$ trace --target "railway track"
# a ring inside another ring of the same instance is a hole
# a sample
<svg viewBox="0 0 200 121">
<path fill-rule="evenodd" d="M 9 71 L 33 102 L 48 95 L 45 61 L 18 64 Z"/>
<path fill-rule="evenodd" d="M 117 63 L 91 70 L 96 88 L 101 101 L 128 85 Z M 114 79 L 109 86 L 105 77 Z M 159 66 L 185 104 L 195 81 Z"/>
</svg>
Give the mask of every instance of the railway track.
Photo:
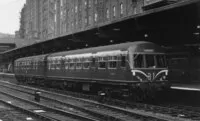
<svg viewBox="0 0 200 121">
<path fill-rule="evenodd" d="M 46 121 L 63 121 L 67 120 L 74 121 L 99 121 L 97 120 L 92 118 L 86 117 L 81 115 L 66 111 L 64 111 L 60 109 L 47 105 L 46 105 L 32 101 L 31 102 L 32 97 L 26 97 L 23 95 L 21 95 L 22 93 L 12 91 L 5 88 L 1 88 L 0 91 L 1 98 L 3 99 L 2 101 L 8 104 L 13 107 L 23 111 L 24 112 L 28 113 L 34 116 L 39 117 L 39 119 Z"/>
<path fill-rule="evenodd" d="M 149 115 L 157 114 L 160 116 L 157 117 L 164 117 L 168 120 L 176 120 L 176 121 L 180 120 L 180 121 L 184 120 L 189 121 L 195 120 L 200 120 L 200 107 L 184 106 L 185 105 L 176 104 L 172 105 L 171 102 L 169 105 L 169 103 L 165 105 L 163 104 L 164 105 L 157 104 L 157 103 L 153 105 L 151 104 L 147 104 L 125 101 L 114 99 L 106 98 L 104 102 L 105 103 L 109 105 L 113 105 L 116 106 L 129 110 L 135 109 L 137 110 L 141 110 L 146 112 L 150 112 L 154 113 Z M 53 91 L 59 93 L 63 93 L 67 95 L 72 95 L 76 97 L 90 99 L 98 101 L 98 96 L 82 94 L 83 93 L 76 93 L 68 91 L 65 91 L 65 92 L 55 89 L 49 89 L 49 91 Z M 165 115 L 160 115 L 158 114 L 163 114 Z M 46 91 L 46 88 L 45 89 Z M 172 118 L 173 117 L 175 118 Z"/>
<path fill-rule="evenodd" d="M 194 120 L 198 120 L 199 121 L 200 119 L 200 107 L 195 107 L 182 105 L 172 104 L 161 104 L 158 106 L 164 107 L 171 110 L 171 115 L 175 115 L 176 116 L 178 115 L 180 117 Z M 175 113 L 172 112 L 179 112 L 179 114 Z"/>
<path fill-rule="evenodd" d="M 45 117 L 43 117 L 34 113 L 34 112 L 29 111 L 31 110 L 26 110 L 18 106 L 13 105 L 10 101 L 5 101 L 4 99 L 0 99 L 0 121 L 20 121 L 24 120 L 22 121 L 26 120 L 39 121 L 49 120 Z"/>
<path fill-rule="evenodd" d="M 88 100 L 65 95 L 57 93 L 54 93 L 50 91 L 40 90 L 42 93 L 41 98 L 44 100 L 52 101 L 63 105 L 62 106 L 67 106 L 70 108 L 89 113 L 91 115 L 100 117 L 101 115 L 101 119 L 106 120 L 126 121 L 139 120 L 158 121 L 175 121 L 173 120 L 180 121 L 185 121 L 186 119 L 178 117 L 173 116 L 164 115 L 161 113 L 151 113 L 153 112 L 152 108 L 150 111 L 147 107 L 150 107 L 147 105 L 140 106 L 143 104 L 137 105 L 132 105 L 134 104 L 128 105 L 126 103 L 126 109 L 124 103 L 120 105 L 125 107 L 122 108 L 105 104 L 99 103 L 95 101 Z M 1 89 L 4 88 L 9 88 L 9 92 L 13 90 L 17 90 L 18 92 L 30 95 L 33 95 L 34 91 L 39 89 L 18 85 L 17 85 L 9 83 L 1 82 Z M 56 106 L 59 108 L 61 107 Z"/>
</svg>

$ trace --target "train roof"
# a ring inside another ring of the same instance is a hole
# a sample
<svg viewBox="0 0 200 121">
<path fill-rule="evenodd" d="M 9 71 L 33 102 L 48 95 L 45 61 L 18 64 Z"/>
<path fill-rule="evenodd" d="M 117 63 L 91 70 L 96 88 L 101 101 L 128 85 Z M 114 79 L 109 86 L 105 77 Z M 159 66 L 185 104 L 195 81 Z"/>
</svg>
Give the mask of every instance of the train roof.
<svg viewBox="0 0 200 121">
<path fill-rule="evenodd" d="M 123 51 L 127 51 L 129 47 L 133 47 L 135 51 L 140 51 L 144 48 L 146 47 L 144 46 L 148 47 L 146 46 L 157 47 L 154 49 L 157 50 L 161 51 L 161 49 L 156 49 L 157 48 L 162 48 L 159 46 L 154 46 L 157 45 L 151 42 L 141 41 L 137 41 L 135 42 L 130 42 L 119 44 L 105 46 L 95 47 L 83 49 L 74 50 L 61 52 L 50 54 L 49 57 L 54 56 L 60 56 L 77 54 L 81 54 L 88 53 L 86 54 L 94 53 L 92 54 L 99 52 L 113 51 L 117 52 L 117 50 Z M 147 46 L 145 45 L 146 43 L 147 45 Z"/>
<path fill-rule="evenodd" d="M 39 60 L 37 61 L 41 60 L 45 60 L 43 59 L 49 54 L 44 54 L 46 55 L 39 55 L 27 57 L 17 59 L 16 61 L 30 60 Z"/>
<path fill-rule="evenodd" d="M 92 56 L 90 55 L 98 53 L 98 55 L 104 54 L 108 54 L 109 52 L 113 52 L 109 54 L 113 54 L 120 53 L 128 51 L 128 48 L 131 47 L 133 48 L 131 50 L 135 52 L 144 52 L 142 51 L 146 48 L 152 48 L 157 52 L 163 52 L 163 51 L 160 46 L 157 45 L 151 42 L 143 41 L 137 41 L 135 42 L 130 42 L 118 44 L 104 46 L 88 48 L 75 50 L 66 51 L 53 53 L 51 54 L 40 55 L 27 57 L 17 59 L 16 61 L 31 60 L 44 60 L 46 56 L 51 57 L 59 57 L 67 55 L 75 55 L 79 56 L 84 55 L 84 57 L 87 56 Z"/>
</svg>

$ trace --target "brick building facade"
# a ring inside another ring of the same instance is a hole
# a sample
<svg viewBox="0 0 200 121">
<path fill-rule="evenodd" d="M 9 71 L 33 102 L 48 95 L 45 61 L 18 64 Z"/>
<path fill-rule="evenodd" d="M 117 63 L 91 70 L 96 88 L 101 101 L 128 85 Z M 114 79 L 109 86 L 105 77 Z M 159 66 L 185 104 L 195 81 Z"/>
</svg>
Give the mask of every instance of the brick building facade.
<svg viewBox="0 0 200 121">
<path fill-rule="evenodd" d="M 123 19 L 132 16 L 143 13 L 144 9 L 143 10 L 144 4 L 151 4 L 151 2 L 146 3 L 147 0 L 26 0 L 26 3 L 23 8 L 21 12 L 21 24 L 19 32 L 22 38 L 27 39 L 28 43 L 31 44 L 35 43 L 35 42 L 47 40 L 61 36 L 65 36 L 74 33 L 87 30 L 93 28 L 100 26 L 106 25 Z M 163 0 L 149 0 L 158 2 Z M 177 0 L 172 0 L 175 1 Z"/>
</svg>

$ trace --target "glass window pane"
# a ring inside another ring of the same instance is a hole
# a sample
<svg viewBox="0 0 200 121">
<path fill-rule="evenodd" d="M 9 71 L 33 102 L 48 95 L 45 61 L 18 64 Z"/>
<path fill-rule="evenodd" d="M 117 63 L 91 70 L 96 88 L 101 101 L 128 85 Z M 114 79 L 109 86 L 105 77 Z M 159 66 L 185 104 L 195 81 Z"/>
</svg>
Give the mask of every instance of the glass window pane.
<svg viewBox="0 0 200 121">
<path fill-rule="evenodd" d="M 143 55 L 136 54 L 136 56 L 135 54 L 133 58 L 134 60 L 134 67 L 136 68 L 140 68 L 144 67 L 144 59 Z"/>
<path fill-rule="evenodd" d="M 157 65 L 157 67 L 166 67 L 166 59 L 164 55 L 156 55 Z"/>
<path fill-rule="evenodd" d="M 155 63 L 154 56 L 156 55 L 146 55 L 146 64 L 147 68 L 155 68 L 156 64 Z"/>
<path fill-rule="evenodd" d="M 125 56 L 121 56 L 121 67 L 125 67 L 126 60 L 124 59 L 126 59 Z"/>
<path fill-rule="evenodd" d="M 99 62 L 99 68 L 106 68 L 106 62 Z"/>
</svg>

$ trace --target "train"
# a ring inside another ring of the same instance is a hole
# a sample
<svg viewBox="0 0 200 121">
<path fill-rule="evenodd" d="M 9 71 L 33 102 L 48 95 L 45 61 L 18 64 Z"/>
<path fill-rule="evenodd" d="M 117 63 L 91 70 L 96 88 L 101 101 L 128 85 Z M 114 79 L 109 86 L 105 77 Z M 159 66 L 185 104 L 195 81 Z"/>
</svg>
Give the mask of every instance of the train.
<svg viewBox="0 0 200 121">
<path fill-rule="evenodd" d="M 15 76 L 19 83 L 26 83 L 43 85 L 53 87 L 58 87 L 62 89 L 70 90 L 74 91 L 91 92 L 98 93 L 99 91 L 103 92 L 107 95 L 114 95 L 129 96 L 139 100 L 147 99 L 156 93 L 161 91 L 166 90 L 171 86 L 168 80 L 168 70 L 166 62 L 166 54 L 163 48 L 160 46 L 151 42 L 141 41 L 136 41 L 134 42 L 129 42 L 104 46 L 72 50 L 47 54 L 28 57 L 19 58 L 14 61 L 14 70 Z"/>
</svg>

